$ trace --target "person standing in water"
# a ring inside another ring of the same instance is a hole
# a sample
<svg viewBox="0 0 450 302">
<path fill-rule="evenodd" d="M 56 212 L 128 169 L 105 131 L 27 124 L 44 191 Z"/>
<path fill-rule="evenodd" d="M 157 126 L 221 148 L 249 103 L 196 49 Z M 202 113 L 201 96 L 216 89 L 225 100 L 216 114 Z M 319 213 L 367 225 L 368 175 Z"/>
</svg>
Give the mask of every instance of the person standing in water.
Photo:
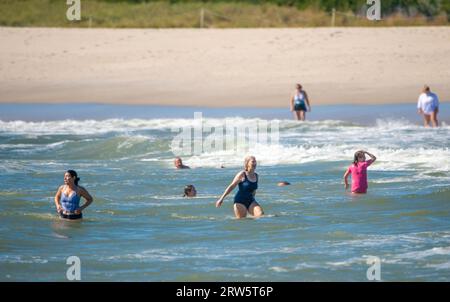
<svg viewBox="0 0 450 302">
<path fill-rule="evenodd" d="M 296 90 L 293 94 L 290 99 L 290 107 L 292 112 L 294 112 L 294 117 L 298 120 L 304 121 L 306 117 L 306 113 L 307 111 L 311 112 L 311 108 L 308 96 L 306 92 L 302 89 L 302 85 L 300 84 L 296 84 Z"/>
<path fill-rule="evenodd" d="M 365 151 L 361 150 L 354 153 L 354 159 L 353 163 L 347 170 L 344 175 L 344 183 L 345 189 L 348 189 L 348 182 L 347 178 L 351 173 L 352 183 L 351 192 L 357 194 L 363 194 L 367 192 L 368 185 L 367 178 L 367 169 L 372 163 L 376 161 L 376 157 Z M 371 159 L 366 162 L 365 154 L 369 155 Z"/>
<path fill-rule="evenodd" d="M 258 187 L 258 175 L 255 171 L 257 164 L 254 156 L 247 156 L 244 161 L 244 170 L 237 173 L 230 185 L 226 189 L 221 197 L 216 201 L 216 207 L 220 207 L 222 204 L 225 197 L 234 190 L 237 185 L 240 188 L 234 198 L 234 213 L 236 218 L 245 218 L 249 212 L 249 214 L 255 217 L 261 217 L 264 213 L 262 207 L 256 201 L 254 196 Z"/>
<path fill-rule="evenodd" d="M 93 201 L 93 199 L 86 189 L 78 185 L 80 178 L 78 178 L 77 173 L 73 170 L 68 170 L 64 175 L 64 185 L 60 186 L 56 194 L 54 199 L 57 211 L 61 218 L 69 219 L 73 220 L 82 218 L 82 211 L 90 205 Z M 81 207 L 80 205 L 80 200 L 82 196 L 86 201 Z"/>
<path fill-rule="evenodd" d="M 435 93 L 431 92 L 429 86 L 425 85 L 419 97 L 417 106 L 418 110 L 418 114 L 423 115 L 424 127 L 428 127 L 431 121 L 432 127 L 438 127 L 438 122 L 437 115 L 439 111 L 439 101 L 438 97 Z"/>
</svg>

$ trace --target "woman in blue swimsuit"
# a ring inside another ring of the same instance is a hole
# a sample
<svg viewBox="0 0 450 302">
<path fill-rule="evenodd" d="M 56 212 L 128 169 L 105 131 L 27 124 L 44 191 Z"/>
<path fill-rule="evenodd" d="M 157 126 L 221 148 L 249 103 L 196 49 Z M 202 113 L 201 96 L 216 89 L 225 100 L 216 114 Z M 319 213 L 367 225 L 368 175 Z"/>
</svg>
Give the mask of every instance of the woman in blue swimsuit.
<svg viewBox="0 0 450 302">
<path fill-rule="evenodd" d="M 216 203 L 216 207 L 220 207 L 222 204 L 225 197 L 234 190 L 237 185 L 239 189 L 234 199 L 234 211 L 236 218 L 243 218 L 247 216 L 247 211 L 251 216 L 259 217 L 263 215 L 263 209 L 256 201 L 254 197 L 258 186 L 258 176 L 255 172 L 256 166 L 256 160 L 254 156 L 247 156 L 244 161 L 244 170 L 237 173 L 230 185 L 228 186 L 223 194 Z"/>
<path fill-rule="evenodd" d="M 78 185 L 79 179 L 76 172 L 72 170 L 68 170 L 64 175 L 64 185 L 60 186 L 55 196 L 55 203 L 57 211 L 61 218 L 69 219 L 73 220 L 82 218 L 82 211 L 92 203 L 93 199 L 86 189 Z M 80 207 L 80 201 L 81 197 L 85 198 L 86 202 Z"/>
<path fill-rule="evenodd" d="M 298 120 L 304 121 L 306 116 L 307 111 L 311 112 L 311 107 L 309 101 L 308 95 L 307 95 L 306 91 L 302 90 L 302 88 L 301 84 L 296 84 L 296 90 L 292 96 L 291 95 L 290 103 L 291 111 L 295 112 L 294 113 L 295 118 Z"/>
</svg>

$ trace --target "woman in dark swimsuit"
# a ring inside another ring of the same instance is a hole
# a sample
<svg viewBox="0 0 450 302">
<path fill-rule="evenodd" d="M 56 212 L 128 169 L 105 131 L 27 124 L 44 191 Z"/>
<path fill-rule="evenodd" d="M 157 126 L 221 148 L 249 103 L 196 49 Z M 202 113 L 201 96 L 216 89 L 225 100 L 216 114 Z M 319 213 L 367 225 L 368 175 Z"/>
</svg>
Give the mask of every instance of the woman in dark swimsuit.
<svg viewBox="0 0 450 302">
<path fill-rule="evenodd" d="M 296 84 L 296 90 L 293 94 L 290 99 L 290 107 L 292 112 L 294 112 L 294 115 L 297 120 L 304 121 L 306 117 L 306 113 L 307 111 L 311 112 L 311 107 L 308 95 L 302 88 L 302 84 Z"/>
<path fill-rule="evenodd" d="M 234 211 L 236 218 L 243 218 L 247 216 L 247 211 L 251 216 L 259 217 L 264 214 L 262 207 L 255 200 L 254 196 L 258 187 L 258 176 L 255 172 L 256 166 L 256 159 L 252 156 L 245 157 L 244 166 L 244 171 L 238 172 L 229 186 L 228 186 L 223 194 L 216 203 L 216 207 L 220 207 L 222 204 L 225 197 L 232 192 L 235 187 L 239 185 L 239 189 L 234 199 Z"/>
</svg>

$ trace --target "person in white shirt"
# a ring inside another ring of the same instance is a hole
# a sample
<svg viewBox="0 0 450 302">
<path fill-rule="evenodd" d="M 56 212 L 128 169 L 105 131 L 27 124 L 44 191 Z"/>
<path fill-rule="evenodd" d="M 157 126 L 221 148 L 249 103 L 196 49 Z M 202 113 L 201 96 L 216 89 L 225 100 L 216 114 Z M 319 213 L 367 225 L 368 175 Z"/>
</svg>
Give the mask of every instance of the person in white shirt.
<svg viewBox="0 0 450 302">
<path fill-rule="evenodd" d="M 437 115 L 439 111 L 439 101 L 438 97 L 435 93 L 431 92 L 429 86 L 425 85 L 419 97 L 417 106 L 418 110 L 418 113 L 423 115 L 424 122 L 424 126 L 427 127 L 429 126 L 430 122 L 433 127 L 438 127 L 438 122 Z"/>
</svg>

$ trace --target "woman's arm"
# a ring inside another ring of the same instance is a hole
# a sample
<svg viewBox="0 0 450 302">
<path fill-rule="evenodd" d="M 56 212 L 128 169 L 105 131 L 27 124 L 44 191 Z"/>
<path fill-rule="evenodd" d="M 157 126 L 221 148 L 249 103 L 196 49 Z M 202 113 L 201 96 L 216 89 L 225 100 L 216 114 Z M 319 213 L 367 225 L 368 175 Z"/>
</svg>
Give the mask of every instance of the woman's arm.
<svg viewBox="0 0 450 302">
<path fill-rule="evenodd" d="M 436 114 L 439 112 L 439 99 L 437 95 L 435 93 L 435 97 L 434 99 L 436 110 L 435 108 Z"/>
<path fill-rule="evenodd" d="M 366 151 L 363 152 L 365 153 L 371 158 L 372 162 L 372 163 L 376 161 L 376 157 L 372 154 Z"/>
<path fill-rule="evenodd" d="M 348 189 L 348 175 L 350 174 L 350 170 L 348 168 L 343 177 L 344 181 L 344 185 L 345 189 Z"/>
<path fill-rule="evenodd" d="M 231 192 L 232 192 L 237 185 L 241 182 L 244 171 L 240 171 L 242 172 L 237 173 L 230 185 L 227 187 L 221 197 L 217 200 L 216 205 L 216 207 L 220 207 L 223 202 L 224 198 Z"/>
<path fill-rule="evenodd" d="M 290 110 L 293 111 L 294 111 L 294 95 L 291 95 L 290 102 Z"/>
<path fill-rule="evenodd" d="M 93 198 L 92 197 L 86 189 L 82 187 L 79 187 L 79 191 L 80 195 L 86 199 L 86 202 L 78 209 L 80 212 L 84 210 L 86 208 L 93 202 Z"/>
<path fill-rule="evenodd" d="M 309 98 L 305 90 L 304 92 L 305 96 L 305 100 L 309 110 L 310 113 L 311 111 L 311 106 L 309 100 Z"/>
<path fill-rule="evenodd" d="M 55 194 L 54 200 L 57 212 L 60 212 L 62 209 L 62 205 L 61 207 L 60 201 L 61 193 L 63 186 L 60 186 L 57 191 L 56 196 Z"/>
<path fill-rule="evenodd" d="M 422 94 L 421 94 L 418 99 L 417 109 L 418 113 L 418 114 L 422 114 L 423 113 L 422 106 Z"/>
</svg>

